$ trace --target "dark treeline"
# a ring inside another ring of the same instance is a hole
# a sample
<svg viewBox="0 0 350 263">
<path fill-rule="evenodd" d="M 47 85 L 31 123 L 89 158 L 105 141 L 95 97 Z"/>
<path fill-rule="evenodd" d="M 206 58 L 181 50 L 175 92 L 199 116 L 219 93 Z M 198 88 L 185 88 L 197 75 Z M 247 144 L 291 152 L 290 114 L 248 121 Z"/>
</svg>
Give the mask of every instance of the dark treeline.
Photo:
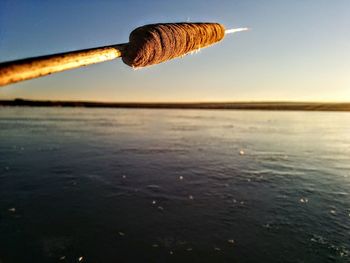
<svg viewBox="0 0 350 263">
<path fill-rule="evenodd" d="M 153 103 L 115 102 L 117 103 L 101 102 L 75 101 L 49 101 L 16 99 L 14 100 L 0 100 L 0 106 L 21 106 L 44 107 L 78 107 L 101 108 L 138 108 L 161 109 L 204 109 L 247 110 L 284 110 L 317 111 L 350 111 L 350 103 L 332 103 L 310 102 L 227 102 L 213 103 L 209 102 L 199 103 Z"/>
</svg>

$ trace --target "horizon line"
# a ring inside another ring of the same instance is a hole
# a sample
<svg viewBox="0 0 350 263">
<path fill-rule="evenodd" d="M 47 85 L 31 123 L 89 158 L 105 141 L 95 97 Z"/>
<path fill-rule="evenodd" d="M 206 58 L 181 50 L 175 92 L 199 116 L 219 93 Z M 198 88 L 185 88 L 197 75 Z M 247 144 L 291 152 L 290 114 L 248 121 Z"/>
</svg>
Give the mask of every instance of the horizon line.
<svg viewBox="0 0 350 263">
<path fill-rule="evenodd" d="M 222 100 L 218 101 L 214 100 L 186 101 L 165 101 L 167 100 L 159 101 L 136 101 L 132 100 L 128 101 L 110 101 L 100 100 L 78 99 L 30 99 L 18 97 L 19 98 L 8 98 L 0 99 L 1 102 L 8 101 L 15 101 L 38 102 L 52 102 L 85 103 L 118 104 L 225 104 L 248 103 L 292 103 L 315 104 L 350 104 L 350 101 L 336 101 L 314 100 L 289 100 L 283 99 L 273 100 L 275 99 L 267 100 L 257 100 L 253 99 L 249 100 L 250 99 L 244 100 Z"/>
<path fill-rule="evenodd" d="M 258 110 L 281 111 L 335 111 L 350 112 L 350 102 L 312 102 L 284 101 L 286 102 L 278 101 L 259 101 L 251 102 L 247 101 L 235 102 L 193 102 L 195 103 L 187 102 L 103 102 L 81 101 L 63 101 L 14 99 L 12 100 L 0 100 L 0 106 L 7 106 L 44 107 L 74 107 L 97 108 L 118 108 L 151 109 L 182 109 L 215 110 Z"/>
</svg>

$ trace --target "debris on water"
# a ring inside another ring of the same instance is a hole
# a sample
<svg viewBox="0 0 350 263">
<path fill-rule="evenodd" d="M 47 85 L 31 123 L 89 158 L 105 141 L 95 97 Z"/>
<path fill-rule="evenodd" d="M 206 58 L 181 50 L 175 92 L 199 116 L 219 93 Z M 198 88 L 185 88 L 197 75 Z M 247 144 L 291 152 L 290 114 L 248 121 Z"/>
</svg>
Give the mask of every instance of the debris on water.
<svg viewBox="0 0 350 263">
<path fill-rule="evenodd" d="M 267 223 L 268 224 L 264 224 L 263 227 L 266 228 L 270 228 L 271 226 L 271 225 Z"/>
<path fill-rule="evenodd" d="M 185 249 L 188 251 L 192 251 L 194 249 L 190 248 Z"/>
<path fill-rule="evenodd" d="M 229 238 L 228 243 L 233 244 L 235 243 L 234 239 L 230 239 Z"/>
<path fill-rule="evenodd" d="M 237 200 L 235 199 L 232 200 L 233 203 L 237 203 Z"/>
<path fill-rule="evenodd" d="M 251 182 L 251 179 L 249 178 L 248 177 L 247 182 Z"/>
<path fill-rule="evenodd" d="M 214 247 L 214 250 L 217 251 L 221 251 L 221 249 L 217 247 Z"/>
<path fill-rule="evenodd" d="M 191 195 L 190 194 L 188 198 L 191 200 L 193 200 L 195 198 Z"/>
<path fill-rule="evenodd" d="M 61 260 L 65 260 L 66 258 L 66 256 L 62 256 L 58 259 Z"/>
<path fill-rule="evenodd" d="M 16 212 L 16 208 L 12 207 L 14 208 L 9 208 L 8 211 L 14 213 Z"/>
<path fill-rule="evenodd" d="M 317 235 L 313 235 L 310 239 L 310 241 L 316 243 L 324 245 L 328 243 L 322 236 Z"/>
<path fill-rule="evenodd" d="M 152 244 L 153 249 L 154 248 L 158 248 L 160 246 L 157 244 Z"/>
<path fill-rule="evenodd" d="M 336 214 L 336 211 L 334 210 L 330 210 L 330 213 L 334 215 Z"/>
<path fill-rule="evenodd" d="M 125 233 L 121 232 L 118 232 L 120 236 L 125 236 Z"/>
<path fill-rule="evenodd" d="M 300 203 L 308 203 L 308 198 L 301 198 L 300 201 Z"/>
<path fill-rule="evenodd" d="M 240 155 L 244 155 L 245 154 L 244 150 L 240 150 L 239 153 Z"/>
<path fill-rule="evenodd" d="M 161 206 L 158 206 L 158 209 L 162 211 L 165 209 Z"/>
<path fill-rule="evenodd" d="M 243 201 L 241 201 L 240 204 L 243 205 L 246 203 Z"/>
<path fill-rule="evenodd" d="M 169 254 L 172 255 L 175 253 L 172 251 L 170 251 Z"/>
<path fill-rule="evenodd" d="M 83 261 L 83 257 L 82 256 L 78 258 L 78 261 L 81 262 Z"/>
<path fill-rule="evenodd" d="M 183 180 L 185 178 L 183 176 L 179 176 L 179 180 Z"/>
<path fill-rule="evenodd" d="M 126 175 L 122 175 L 122 178 L 125 179 L 126 179 Z"/>
<path fill-rule="evenodd" d="M 152 204 L 155 205 L 156 203 L 155 199 L 154 201 L 153 199 Z"/>
</svg>

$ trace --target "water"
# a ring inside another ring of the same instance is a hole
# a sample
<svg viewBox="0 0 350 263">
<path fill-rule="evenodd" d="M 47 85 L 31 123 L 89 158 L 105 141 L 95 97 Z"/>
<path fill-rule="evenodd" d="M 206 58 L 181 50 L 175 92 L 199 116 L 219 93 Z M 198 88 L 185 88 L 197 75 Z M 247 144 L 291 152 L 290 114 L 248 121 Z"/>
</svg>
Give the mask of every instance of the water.
<svg viewBox="0 0 350 263">
<path fill-rule="evenodd" d="M 228 111 L 55 108 L 0 108 L 0 262 L 164 262 L 350 262 L 350 113 Z"/>
</svg>

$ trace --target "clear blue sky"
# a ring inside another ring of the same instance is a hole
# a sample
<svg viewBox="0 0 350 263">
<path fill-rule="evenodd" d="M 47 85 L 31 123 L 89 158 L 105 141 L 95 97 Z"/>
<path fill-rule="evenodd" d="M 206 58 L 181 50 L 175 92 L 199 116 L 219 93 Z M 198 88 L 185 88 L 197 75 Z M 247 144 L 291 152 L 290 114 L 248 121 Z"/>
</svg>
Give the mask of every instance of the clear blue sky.
<svg viewBox="0 0 350 263">
<path fill-rule="evenodd" d="M 123 64 L 121 60 L 117 60 L 56 74 L 50 76 L 0 88 L 0 99 L 16 98 L 115 101 L 236 101 L 249 100 L 350 101 L 350 0 L 248 0 L 221 0 L 213 1 L 199 0 L 153 1 L 149 0 L 101 1 L 58 1 L 0 0 L 0 62 L 28 57 L 127 42 L 129 34 L 135 27 L 150 23 L 191 21 L 196 22 L 222 22 L 227 28 L 236 27 L 251 27 L 251 31 L 228 35 L 223 41 L 196 54 L 144 69 L 135 71 Z"/>
</svg>

